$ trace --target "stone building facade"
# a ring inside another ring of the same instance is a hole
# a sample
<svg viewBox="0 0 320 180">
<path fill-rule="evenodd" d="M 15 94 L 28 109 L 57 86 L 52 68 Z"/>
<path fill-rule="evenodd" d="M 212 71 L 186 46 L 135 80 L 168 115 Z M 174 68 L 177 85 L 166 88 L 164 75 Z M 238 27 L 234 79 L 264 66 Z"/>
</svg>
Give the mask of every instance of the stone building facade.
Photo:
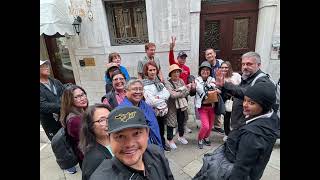
<svg viewBox="0 0 320 180">
<path fill-rule="evenodd" d="M 100 102 L 100 97 L 104 95 L 105 91 L 104 73 L 106 68 L 107 57 L 109 53 L 114 52 L 120 53 L 122 60 L 122 65 L 126 67 L 131 76 L 137 76 L 137 61 L 145 56 L 144 44 L 120 45 L 112 45 L 111 39 L 112 35 L 110 31 L 110 23 L 108 23 L 107 11 L 105 7 L 105 1 L 101 0 L 66 0 L 69 15 L 74 17 L 78 15 L 82 18 L 81 31 L 79 35 L 66 36 L 66 46 L 68 49 L 75 82 L 86 89 L 90 103 Z M 190 67 L 192 75 L 196 75 L 199 62 L 200 15 L 201 11 L 201 0 L 160 0 L 146 0 L 142 3 L 145 3 L 147 22 L 148 41 L 156 43 L 156 55 L 160 58 L 162 70 L 165 77 L 167 77 L 169 64 L 168 60 L 168 56 L 170 37 L 173 35 L 177 37 L 175 52 L 175 57 L 179 50 L 184 50 L 188 55 L 186 64 Z M 260 0 L 259 4 L 257 29 L 255 45 L 255 51 L 261 54 L 262 60 L 262 70 L 270 74 L 275 81 L 280 77 L 280 57 L 278 56 L 280 40 L 280 0 Z M 79 61 L 85 58 L 93 58 L 95 66 L 81 66 Z"/>
</svg>

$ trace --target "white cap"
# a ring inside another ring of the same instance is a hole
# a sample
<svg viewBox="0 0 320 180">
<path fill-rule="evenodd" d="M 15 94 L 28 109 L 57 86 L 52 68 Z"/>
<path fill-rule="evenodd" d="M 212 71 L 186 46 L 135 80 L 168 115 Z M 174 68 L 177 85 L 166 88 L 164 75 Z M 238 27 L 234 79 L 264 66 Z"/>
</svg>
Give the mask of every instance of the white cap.
<svg viewBox="0 0 320 180">
<path fill-rule="evenodd" d="M 45 63 L 49 63 L 49 60 L 42 60 L 44 61 L 40 60 L 40 66 L 44 64 Z"/>
</svg>

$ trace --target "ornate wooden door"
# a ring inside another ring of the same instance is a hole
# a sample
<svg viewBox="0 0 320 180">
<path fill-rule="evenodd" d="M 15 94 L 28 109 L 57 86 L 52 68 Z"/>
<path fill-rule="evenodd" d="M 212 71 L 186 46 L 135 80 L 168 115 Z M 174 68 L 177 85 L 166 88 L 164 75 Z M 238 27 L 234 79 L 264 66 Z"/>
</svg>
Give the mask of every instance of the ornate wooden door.
<svg viewBox="0 0 320 180">
<path fill-rule="evenodd" d="M 200 24 L 200 47 L 199 62 L 201 63 L 205 58 L 204 53 L 206 49 L 211 47 L 215 49 L 217 54 L 217 58 L 223 59 L 225 61 L 230 61 L 234 71 L 241 72 L 241 55 L 249 51 L 255 51 L 255 43 L 257 27 L 258 7 L 258 1 L 250 1 L 248 2 L 240 2 L 223 4 L 207 3 L 203 2 L 201 5 Z"/>
</svg>

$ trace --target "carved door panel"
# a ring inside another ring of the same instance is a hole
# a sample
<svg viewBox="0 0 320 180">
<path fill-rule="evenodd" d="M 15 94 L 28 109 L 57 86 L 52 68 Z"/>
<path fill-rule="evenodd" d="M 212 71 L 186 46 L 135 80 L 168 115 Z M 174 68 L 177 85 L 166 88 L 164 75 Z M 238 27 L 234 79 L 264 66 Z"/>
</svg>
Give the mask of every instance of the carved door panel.
<svg viewBox="0 0 320 180">
<path fill-rule="evenodd" d="M 255 51 L 255 43 L 257 27 L 258 7 L 258 3 L 256 0 L 255 2 L 251 2 L 224 4 L 213 4 L 203 3 L 201 8 L 200 23 L 200 49 L 199 60 L 200 64 L 204 59 L 205 61 L 204 53 L 206 49 L 211 47 L 215 49 L 217 54 L 217 58 L 223 59 L 224 61 L 228 61 L 232 64 L 233 70 L 237 72 L 241 72 L 241 55 L 249 51 Z"/>
</svg>

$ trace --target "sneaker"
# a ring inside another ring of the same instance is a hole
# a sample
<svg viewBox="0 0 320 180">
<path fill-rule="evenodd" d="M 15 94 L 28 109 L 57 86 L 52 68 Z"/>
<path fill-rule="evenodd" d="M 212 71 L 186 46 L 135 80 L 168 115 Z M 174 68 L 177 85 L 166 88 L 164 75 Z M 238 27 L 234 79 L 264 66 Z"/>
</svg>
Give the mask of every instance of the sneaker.
<svg viewBox="0 0 320 180">
<path fill-rule="evenodd" d="M 185 132 L 190 133 L 192 133 L 192 130 L 187 127 L 186 125 L 185 128 Z"/>
<path fill-rule="evenodd" d="M 224 134 L 224 130 L 221 128 L 213 128 L 212 130 L 221 134 Z"/>
<path fill-rule="evenodd" d="M 168 143 L 171 149 L 176 149 L 177 147 L 173 140 L 169 141 Z"/>
<path fill-rule="evenodd" d="M 199 149 L 203 149 L 203 140 L 199 140 L 198 143 L 198 145 Z"/>
<path fill-rule="evenodd" d="M 166 143 L 163 148 L 164 148 L 165 151 L 171 151 L 170 145 L 169 147 Z"/>
<path fill-rule="evenodd" d="M 73 168 L 66 169 L 66 172 L 70 174 L 75 174 L 77 172 L 76 167 L 71 167 Z"/>
<path fill-rule="evenodd" d="M 178 140 L 183 144 L 188 144 L 188 141 L 183 137 L 178 137 Z"/>
<path fill-rule="evenodd" d="M 205 138 L 204 140 L 203 138 L 204 144 L 204 145 L 209 146 L 211 146 L 211 142 L 210 142 L 209 138 Z"/>
<path fill-rule="evenodd" d="M 224 135 L 223 140 L 225 143 L 226 141 L 228 137 L 229 136 L 225 136 Z"/>
</svg>

